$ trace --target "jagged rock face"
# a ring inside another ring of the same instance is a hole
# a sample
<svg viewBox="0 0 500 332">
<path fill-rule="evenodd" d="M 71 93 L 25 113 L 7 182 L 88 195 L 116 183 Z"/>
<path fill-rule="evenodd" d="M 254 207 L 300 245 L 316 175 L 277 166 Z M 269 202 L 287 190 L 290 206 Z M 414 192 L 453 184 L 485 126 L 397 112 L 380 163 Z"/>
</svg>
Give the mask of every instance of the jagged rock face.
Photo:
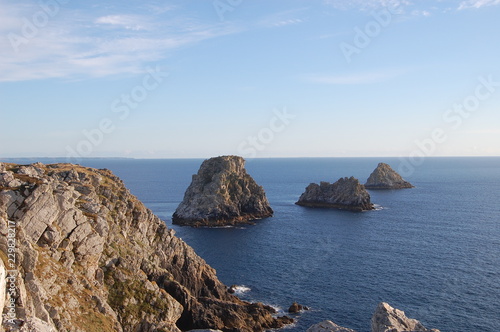
<svg viewBox="0 0 500 332">
<path fill-rule="evenodd" d="M 383 163 L 379 163 L 376 169 L 372 172 L 367 181 L 365 185 L 366 189 L 396 189 L 413 188 L 414 186 L 405 180 L 395 171 L 387 164 Z"/>
<path fill-rule="evenodd" d="M 343 327 L 339 326 L 331 321 L 327 320 L 322 322 L 321 322 L 312 326 L 308 328 L 306 332 L 357 332 L 354 330 Z"/>
<path fill-rule="evenodd" d="M 197 174 L 193 176 L 192 181 L 185 193 L 184 198 L 173 215 L 173 224 L 196 226 L 221 226 L 248 223 L 254 220 L 273 216 L 273 211 L 270 206 L 264 191 L 245 170 L 243 158 L 236 156 L 224 156 L 204 160 Z"/>
<path fill-rule="evenodd" d="M 0 175 L 10 180 L 0 185 L 0 252 L 7 253 L 7 235 L 9 225 L 15 224 L 17 245 L 18 293 L 14 296 L 18 321 L 2 324 L 6 331 L 121 331 L 174 331 L 209 328 L 225 330 L 254 331 L 280 327 L 289 322 L 286 318 L 276 319 L 272 316 L 274 309 L 263 305 L 247 303 L 228 293 L 227 288 L 217 279 L 215 271 L 157 217 L 124 187 L 123 182 L 107 170 L 98 170 L 67 164 L 46 165 L 36 164 L 25 166 L 2 163 Z"/>
<path fill-rule="evenodd" d="M 319 184 L 312 183 L 309 185 L 296 203 L 298 205 L 310 207 L 333 208 L 355 211 L 372 210 L 374 205 L 371 202 L 369 194 L 356 178 L 352 177 L 349 178 L 345 177 L 332 184 L 327 182 L 322 182 Z"/>
<path fill-rule="evenodd" d="M 394 308 L 384 302 L 378 303 L 378 305 L 372 317 L 371 324 L 372 332 L 440 332 L 436 329 L 426 329 L 418 320 L 407 318 L 404 312 Z"/>
</svg>

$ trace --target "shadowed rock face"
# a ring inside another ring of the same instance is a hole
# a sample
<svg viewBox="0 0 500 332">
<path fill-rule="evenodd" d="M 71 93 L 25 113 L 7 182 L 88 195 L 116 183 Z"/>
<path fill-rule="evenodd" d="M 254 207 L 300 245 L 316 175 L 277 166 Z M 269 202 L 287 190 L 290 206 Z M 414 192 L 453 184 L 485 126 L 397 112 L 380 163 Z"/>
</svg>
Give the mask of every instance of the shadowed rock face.
<svg viewBox="0 0 500 332">
<path fill-rule="evenodd" d="M 322 182 L 319 184 L 311 183 L 295 204 L 308 207 L 333 208 L 354 211 L 373 210 L 373 205 L 370 200 L 370 196 L 364 187 L 356 178 L 352 177 L 349 178 L 345 177 L 332 184 L 327 182 Z"/>
<path fill-rule="evenodd" d="M 9 245 L 7 236 L 11 225 L 15 225 L 16 241 L 17 293 L 15 299 L 17 316 L 16 327 L 3 323 L 6 331 L 84 331 L 88 332 L 135 331 L 173 331 L 210 328 L 223 330 L 258 331 L 284 326 L 290 319 L 273 317 L 274 309 L 259 303 L 248 303 L 229 293 L 226 286 L 219 281 L 214 270 L 157 217 L 126 189 L 122 181 L 107 170 L 99 170 L 68 164 L 43 165 L 43 164 L 24 165 L 0 164 L 0 177 L 5 180 L 0 183 L 0 249 L 3 262 Z"/>
<path fill-rule="evenodd" d="M 387 164 L 383 163 L 379 163 L 377 167 L 371 174 L 364 186 L 368 189 L 396 189 L 413 188 L 414 186 L 405 180 L 395 171 Z"/>
<path fill-rule="evenodd" d="M 399 309 L 395 309 L 385 302 L 378 303 L 378 305 L 372 317 L 371 324 L 371 331 L 374 332 L 440 332 L 436 329 L 428 329 L 425 327 L 417 320 L 406 317 L 405 313 Z"/>
<path fill-rule="evenodd" d="M 237 156 L 224 156 L 204 160 L 197 174 L 193 176 L 192 182 L 185 192 L 184 198 L 173 215 L 173 223 L 197 227 L 202 226 L 221 226 L 248 223 L 254 220 L 272 216 L 273 212 L 267 199 L 263 188 L 257 184 L 244 168 L 244 159 Z"/>
</svg>

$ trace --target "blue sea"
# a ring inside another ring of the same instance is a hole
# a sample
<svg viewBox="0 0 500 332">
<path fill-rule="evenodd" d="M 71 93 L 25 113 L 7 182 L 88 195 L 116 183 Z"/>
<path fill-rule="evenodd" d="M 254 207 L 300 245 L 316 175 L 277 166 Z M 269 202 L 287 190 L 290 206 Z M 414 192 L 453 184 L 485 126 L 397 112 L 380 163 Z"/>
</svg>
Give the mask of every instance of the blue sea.
<svg viewBox="0 0 500 332">
<path fill-rule="evenodd" d="M 247 161 L 246 170 L 264 189 L 275 213 L 274 217 L 258 221 L 255 225 L 231 228 L 191 228 L 172 225 L 171 217 L 202 160 L 84 160 L 83 165 L 110 169 L 124 180 L 131 192 L 137 196 L 216 270 L 220 280 L 228 285 L 240 285 L 242 299 L 264 302 L 284 311 L 295 301 L 311 309 L 295 316 L 297 323 L 284 331 L 305 331 L 310 325 L 328 319 L 359 332 L 369 332 L 371 314 L 379 302 L 384 301 L 406 312 L 409 317 L 419 319 L 427 328 L 437 328 L 443 331 L 500 331 L 500 158 L 428 158 L 405 177 L 415 188 L 402 190 L 370 191 L 372 202 L 377 205 L 377 210 L 358 213 L 333 210 L 304 208 L 293 204 L 309 183 L 323 181 L 333 182 L 344 176 L 356 176 L 363 184 L 379 162 L 385 162 L 397 169 L 401 162 L 398 158 L 308 158 L 302 159 L 255 159 Z"/>
</svg>

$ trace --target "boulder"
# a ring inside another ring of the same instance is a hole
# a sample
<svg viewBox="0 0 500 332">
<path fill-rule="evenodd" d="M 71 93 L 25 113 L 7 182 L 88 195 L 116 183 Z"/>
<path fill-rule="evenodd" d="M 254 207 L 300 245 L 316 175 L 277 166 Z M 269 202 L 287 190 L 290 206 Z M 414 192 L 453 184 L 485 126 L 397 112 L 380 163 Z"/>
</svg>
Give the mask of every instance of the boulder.
<svg viewBox="0 0 500 332">
<path fill-rule="evenodd" d="M 374 210 L 373 204 L 371 202 L 370 195 L 366 190 L 364 186 L 360 184 L 356 178 L 352 177 L 349 178 L 345 177 L 332 184 L 327 182 L 322 182 L 319 184 L 311 183 L 295 204 L 302 206 L 310 207 L 331 208 L 354 211 Z"/>
<path fill-rule="evenodd" d="M 342 327 L 336 324 L 329 320 L 325 320 L 325 321 L 319 323 L 312 326 L 308 328 L 306 332 L 355 332 L 357 331 L 348 328 Z"/>
<path fill-rule="evenodd" d="M 368 189 L 396 189 L 413 188 L 414 186 L 405 180 L 395 171 L 387 164 L 383 163 L 379 163 L 377 167 L 371 174 L 364 186 Z"/>
<path fill-rule="evenodd" d="M 288 312 L 291 313 L 298 313 L 305 310 L 309 310 L 309 308 L 305 306 L 301 305 L 296 302 L 295 302 L 289 307 Z"/>
<path fill-rule="evenodd" d="M 264 191 L 245 170 L 243 158 L 236 156 L 224 156 L 204 160 L 197 174 L 193 175 L 192 182 L 185 192 L 184 199 L 177 208 L 172 219 L 174 224 L 198 227 L 203 226 L 223 226 L 249 223 L 253 220 L 271 217 L 273 213 Z"/>
<path fill-rule="evenodd" d="M 440 332 L 436 329 L 428 329 L 425 327 L 417 320 L 406 317 L 405 313 L 398 309 L 393 308 L 388 303 L 382 302 L 378 304 L 378 305 L 371 319 L 371 326 L 372 332 Z"/>
</svg>

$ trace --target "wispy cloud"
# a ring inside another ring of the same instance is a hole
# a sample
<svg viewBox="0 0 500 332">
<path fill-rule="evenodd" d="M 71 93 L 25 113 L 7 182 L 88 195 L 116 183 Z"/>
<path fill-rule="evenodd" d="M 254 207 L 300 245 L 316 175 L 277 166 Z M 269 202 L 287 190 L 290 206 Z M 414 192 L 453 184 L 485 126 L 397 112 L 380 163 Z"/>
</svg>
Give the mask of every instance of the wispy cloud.
<svg viewBox="0 0 500 332">
<path fill-rule="evenodd" d="M 84 77 L 98 77 L 122 74 L 133 74 L 143 72 L 148 63 L 155 62 L 166 58 L 176 49 L 197 43 L 201 41 L 237 32 L 238 28 L 228 25 L 222 25 L 217 23 L 207 24 L 183 16 L 172 8 L 154 8 L 143 14 L 111 13 L 100 15 L 75 9 L 61 8 L 57 14 L 50 17 L 46 25 L 37 27 L 34 33 L 27 35 L 24 27 L 36 11 L 42 10 L 37 4 L 20 3 L 2 3 L 0 14 L 0 81 L 19 81 L 46 78 L 63 78 L 72 79 Z"/>
<path fill-rule="evenodd" d="M 478 8 L 496 5 L 500 5 L 500 0 L 469 0 L 465 1 L 462 1 L 459 6 L 458 8 L 459 10 L 471 8 Z"/>
<path fill-rule="evenodd" d="M 370 72 L 358 73 L 342 75 L 332 75 L 314 74 L 305 76 L 305 79 L 307 82 L 319 84 L 342 85 L 370 84 L 378 83 L 388 81 L 404 74 L 408 71 L 404 70 L 393 69 L 393 70 L 378 71 Z"/>
<path fill-rule="evenodd" d="M 291 25 L 299 24 L 304 22 L 307 20 L 303 16 L 303 12 L 308 8 L 297 8 L 299 9 L 294 9 L 276 13 L 268 16 L 260 21 L 259 25 L 265 27 L 281 27 Z"/>
</svg>

